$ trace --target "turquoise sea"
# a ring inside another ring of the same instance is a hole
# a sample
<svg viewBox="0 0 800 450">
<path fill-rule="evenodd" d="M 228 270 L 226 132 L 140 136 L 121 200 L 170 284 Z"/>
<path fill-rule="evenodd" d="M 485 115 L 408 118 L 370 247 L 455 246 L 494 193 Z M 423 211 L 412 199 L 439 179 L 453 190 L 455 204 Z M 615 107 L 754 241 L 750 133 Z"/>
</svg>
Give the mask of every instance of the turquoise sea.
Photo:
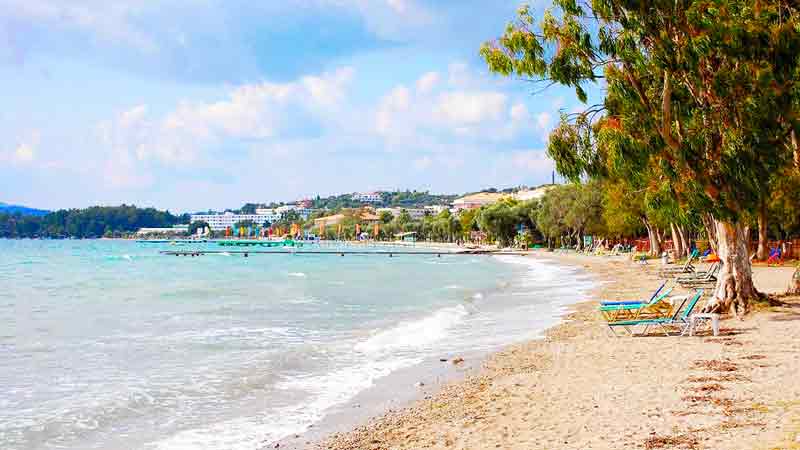
<svg viewBox="0 0 800 450">
<path fill-rule="evenodd" d="M 389 374 L 445 354 L 493 350 L 510 343 L 535 337 L 558 320 L 566 305 L 578 301 L 591 286 L 591 280 L 576 269 L 528 257 L 502 256 L 406 256 L 252 255 L 221 254 L 194 258 L 159 255 L 158 250 L 190 248 L 107 240 L 65 241 L 0 240 L 0 448 L 7 450 L 59 449 L 256 450 L 288 435 L 301 432 Z M 210 244 L 196 244 L 197 248 L 224 249 Z"/>
</svg>

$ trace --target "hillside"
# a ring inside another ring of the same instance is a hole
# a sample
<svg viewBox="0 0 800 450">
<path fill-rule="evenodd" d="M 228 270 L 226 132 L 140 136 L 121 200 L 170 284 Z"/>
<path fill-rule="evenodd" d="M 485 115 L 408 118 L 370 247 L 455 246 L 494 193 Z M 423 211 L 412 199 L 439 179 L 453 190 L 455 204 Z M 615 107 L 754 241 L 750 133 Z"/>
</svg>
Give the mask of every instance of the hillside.
<svg viewBox="0 0 800 450">
<path fill-rule="evenodd" d="M 7 204 L 0 201 L 0 213 L 11 214 L 17 214 L 35 216 L 43 216 L 49 213 L 50 211 L 26 207 L 24 206 Z"/>
</svg>

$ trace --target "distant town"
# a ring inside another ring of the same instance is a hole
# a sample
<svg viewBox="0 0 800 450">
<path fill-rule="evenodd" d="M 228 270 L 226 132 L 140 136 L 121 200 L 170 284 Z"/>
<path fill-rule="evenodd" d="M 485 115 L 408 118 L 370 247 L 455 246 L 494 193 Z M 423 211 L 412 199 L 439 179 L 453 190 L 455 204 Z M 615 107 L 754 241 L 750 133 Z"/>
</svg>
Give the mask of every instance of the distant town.
<svg viewBox="0 0 800 450">
<path fill-rule="evenodd" d="M 552 184 L 533 187 L 522 186 L 500 190 L 490 189 L 461 196 L 444 194 L 432 194 L 426 191 L 375 191 L 357 192 L 278 203 L 246 203 L 241 208 L 174 215 L 167 211 L 124 205 L 117 207 L 96 207 L 51 212 L 0 203 L 0 238 L 66 238 L 132 237 L 141 238 L 188 235 L 210 237 L 250 237 L 283 234 L 325 235 L 332 234 L 339 238 L 346 233 L 355 238 L 362 227 L 377 235 L 376 225 L 383 226 L 386 232 L 407 231 L 413 227 L 405 225 L 441 215 L 444 211 L 455 219 L 462 211 L 473 210 L 495 203 L 504 198 L 522 202 L 541 198 Z"/>
<path fill-rule="evenodd" d="M 523 187 L 502 191 L 492 190 L 470 194 L 460 197 L 422 193 L 385 192 L 381 191 L 365 192 L 358 192 L 337 197 L 333 201 L 335 207 L 316 207 L 327 203 L 320 200 L 304 199 L 289 204 L 273 207 L 247 205 L 241 212 L 226 211 L 222 213 L 191 214 L 189 225 L 179 225 L 171 229 L 159 229 L 144 228 L 137 231 L 138 235 L 187 232 L 192 224 L 202 223 L 207 230 L 197 229 L 200 233 L 226 231 L 234 234 L 243 226 L 268 229 L 275 224 L 313 221 L 314 228 L 337 226 L 346 221 L 348 215 L 342 212 L 343 209 L 358 210 L 360 214 L 357 221 L 365 225 L 374 225 L 387 222 L 405 215 L 412 221 L 418 221 L 428 216 L 436 216 L 445 211 L 457 216 L 461 211 L 475 209 L 495 203 L 504 197 L 522 201 L 540 199 L 551 185 L 546 185 L 531 189 Z M 400 206 L 384 206 L 384 205 L 400 204 Z M 402 194 L 406 194 L 406 198 L 402 198 Z"/>
</svg>

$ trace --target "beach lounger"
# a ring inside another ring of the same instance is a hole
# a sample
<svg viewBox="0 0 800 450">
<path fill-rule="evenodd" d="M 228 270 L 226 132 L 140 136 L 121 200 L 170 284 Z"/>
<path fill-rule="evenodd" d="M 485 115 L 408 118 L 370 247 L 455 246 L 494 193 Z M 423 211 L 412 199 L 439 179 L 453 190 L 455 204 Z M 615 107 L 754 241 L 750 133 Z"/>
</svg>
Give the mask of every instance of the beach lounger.
<svg viewBox="0 0 800 450">
<path fill-rule="evenodd" d="M 715 262 L 710 266 L 708 270 L 704 271 L 699 271 L 692 273 L 694 274 L 680 276 L 676 278 L 676 282 L 677 282 L 683 286 L 690 283 L 699 282 L 711 282 L 716 281 L 716 276 L 720 270 L 721 264 L 720 262 Z"/>
<path fill-rule="evenodd" d="M 691 273 L 696 270 L 692 264 L 694 260 L 697 256 L 697 252 L 693 251 L 690 255 L 687 260 L 684 264 L 679 266 L 675 265 L 664 267 L 659 271 L 659 276 L 663 278 L 675 276 L 679 274 L 687 273 Z"/>
<path fill-rule="evenodd" d="M 613 305 L 628 304 L 642 304 L 651 302 L 661 291 L 667 283 L 667 281 L 664 281 L 651 296 L 649 299 L 645 300 L 618 301 L 601 301 L 601 306 Z"/>
<path fill-rule="evenodd" d="M 682 307 L 687 301 L 685 296 L 677 307 L 673 309 L 672 314 L 661 317 L 610 322 L 607 324 L 608 328 L 614 336 L 618 336 L 613 329 L 620 327 L 624 329 L 634 336 L 633 327 L 641 325 L 646 326 L 641 334 L 646 334 L 650 326 L 659 326 L 669 337 L 669 331 L 668 326 L 677 326 L 681 328 L 681 335 L 686 333 L 690 325 L 689 317 L 703 294 L 703 289 L 698 289 L 694 295 L 688 300 L 688 304 L 685 309 L 681 312 Z"/>
<path fill-rule="evenodd" d="M 673 289 L 672 286 L 652 298 L 649 302 L 645 303 L 627 302 L 621 302 L 617 304 L 613 304 L 601 305 L 599 309 L 601 314 L 607 322 L 613 322 L 623 320 L 631 320 L 644 318 L 659 317 L 667 313 L 671 310 L 671 304 L 662 301 L 667 298 Z"/>
</svg>

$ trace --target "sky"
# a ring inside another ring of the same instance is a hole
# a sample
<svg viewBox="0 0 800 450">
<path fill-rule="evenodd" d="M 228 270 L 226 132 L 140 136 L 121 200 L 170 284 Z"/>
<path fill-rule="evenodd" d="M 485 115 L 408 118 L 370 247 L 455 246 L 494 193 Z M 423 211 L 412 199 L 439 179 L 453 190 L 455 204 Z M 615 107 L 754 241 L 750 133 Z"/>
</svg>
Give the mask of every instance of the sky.
<svg viewBox="0 0 800 450">
<path fill-rule="evenodd" d="M 159 0 L 0 0 L 0 163 L 0 201 L 51 209 L 127 203 L 184 212 L 238 207 L 247 202 L 287 201 L 348 192 L 403 189 L 456 193 L 549 182 L 553 165 L 545 153 L 547 136 L 562 112 L 580 107 L 572 91 L 554 87 L 538 94 L 532 84 L 491 74 L 477 52 L 483 42 L 498 37 L 514 15 L 520 1 L 490 0 Z M 546 6 L 532 2 L 533 9 L 540 15 Z"/>
</svg>

